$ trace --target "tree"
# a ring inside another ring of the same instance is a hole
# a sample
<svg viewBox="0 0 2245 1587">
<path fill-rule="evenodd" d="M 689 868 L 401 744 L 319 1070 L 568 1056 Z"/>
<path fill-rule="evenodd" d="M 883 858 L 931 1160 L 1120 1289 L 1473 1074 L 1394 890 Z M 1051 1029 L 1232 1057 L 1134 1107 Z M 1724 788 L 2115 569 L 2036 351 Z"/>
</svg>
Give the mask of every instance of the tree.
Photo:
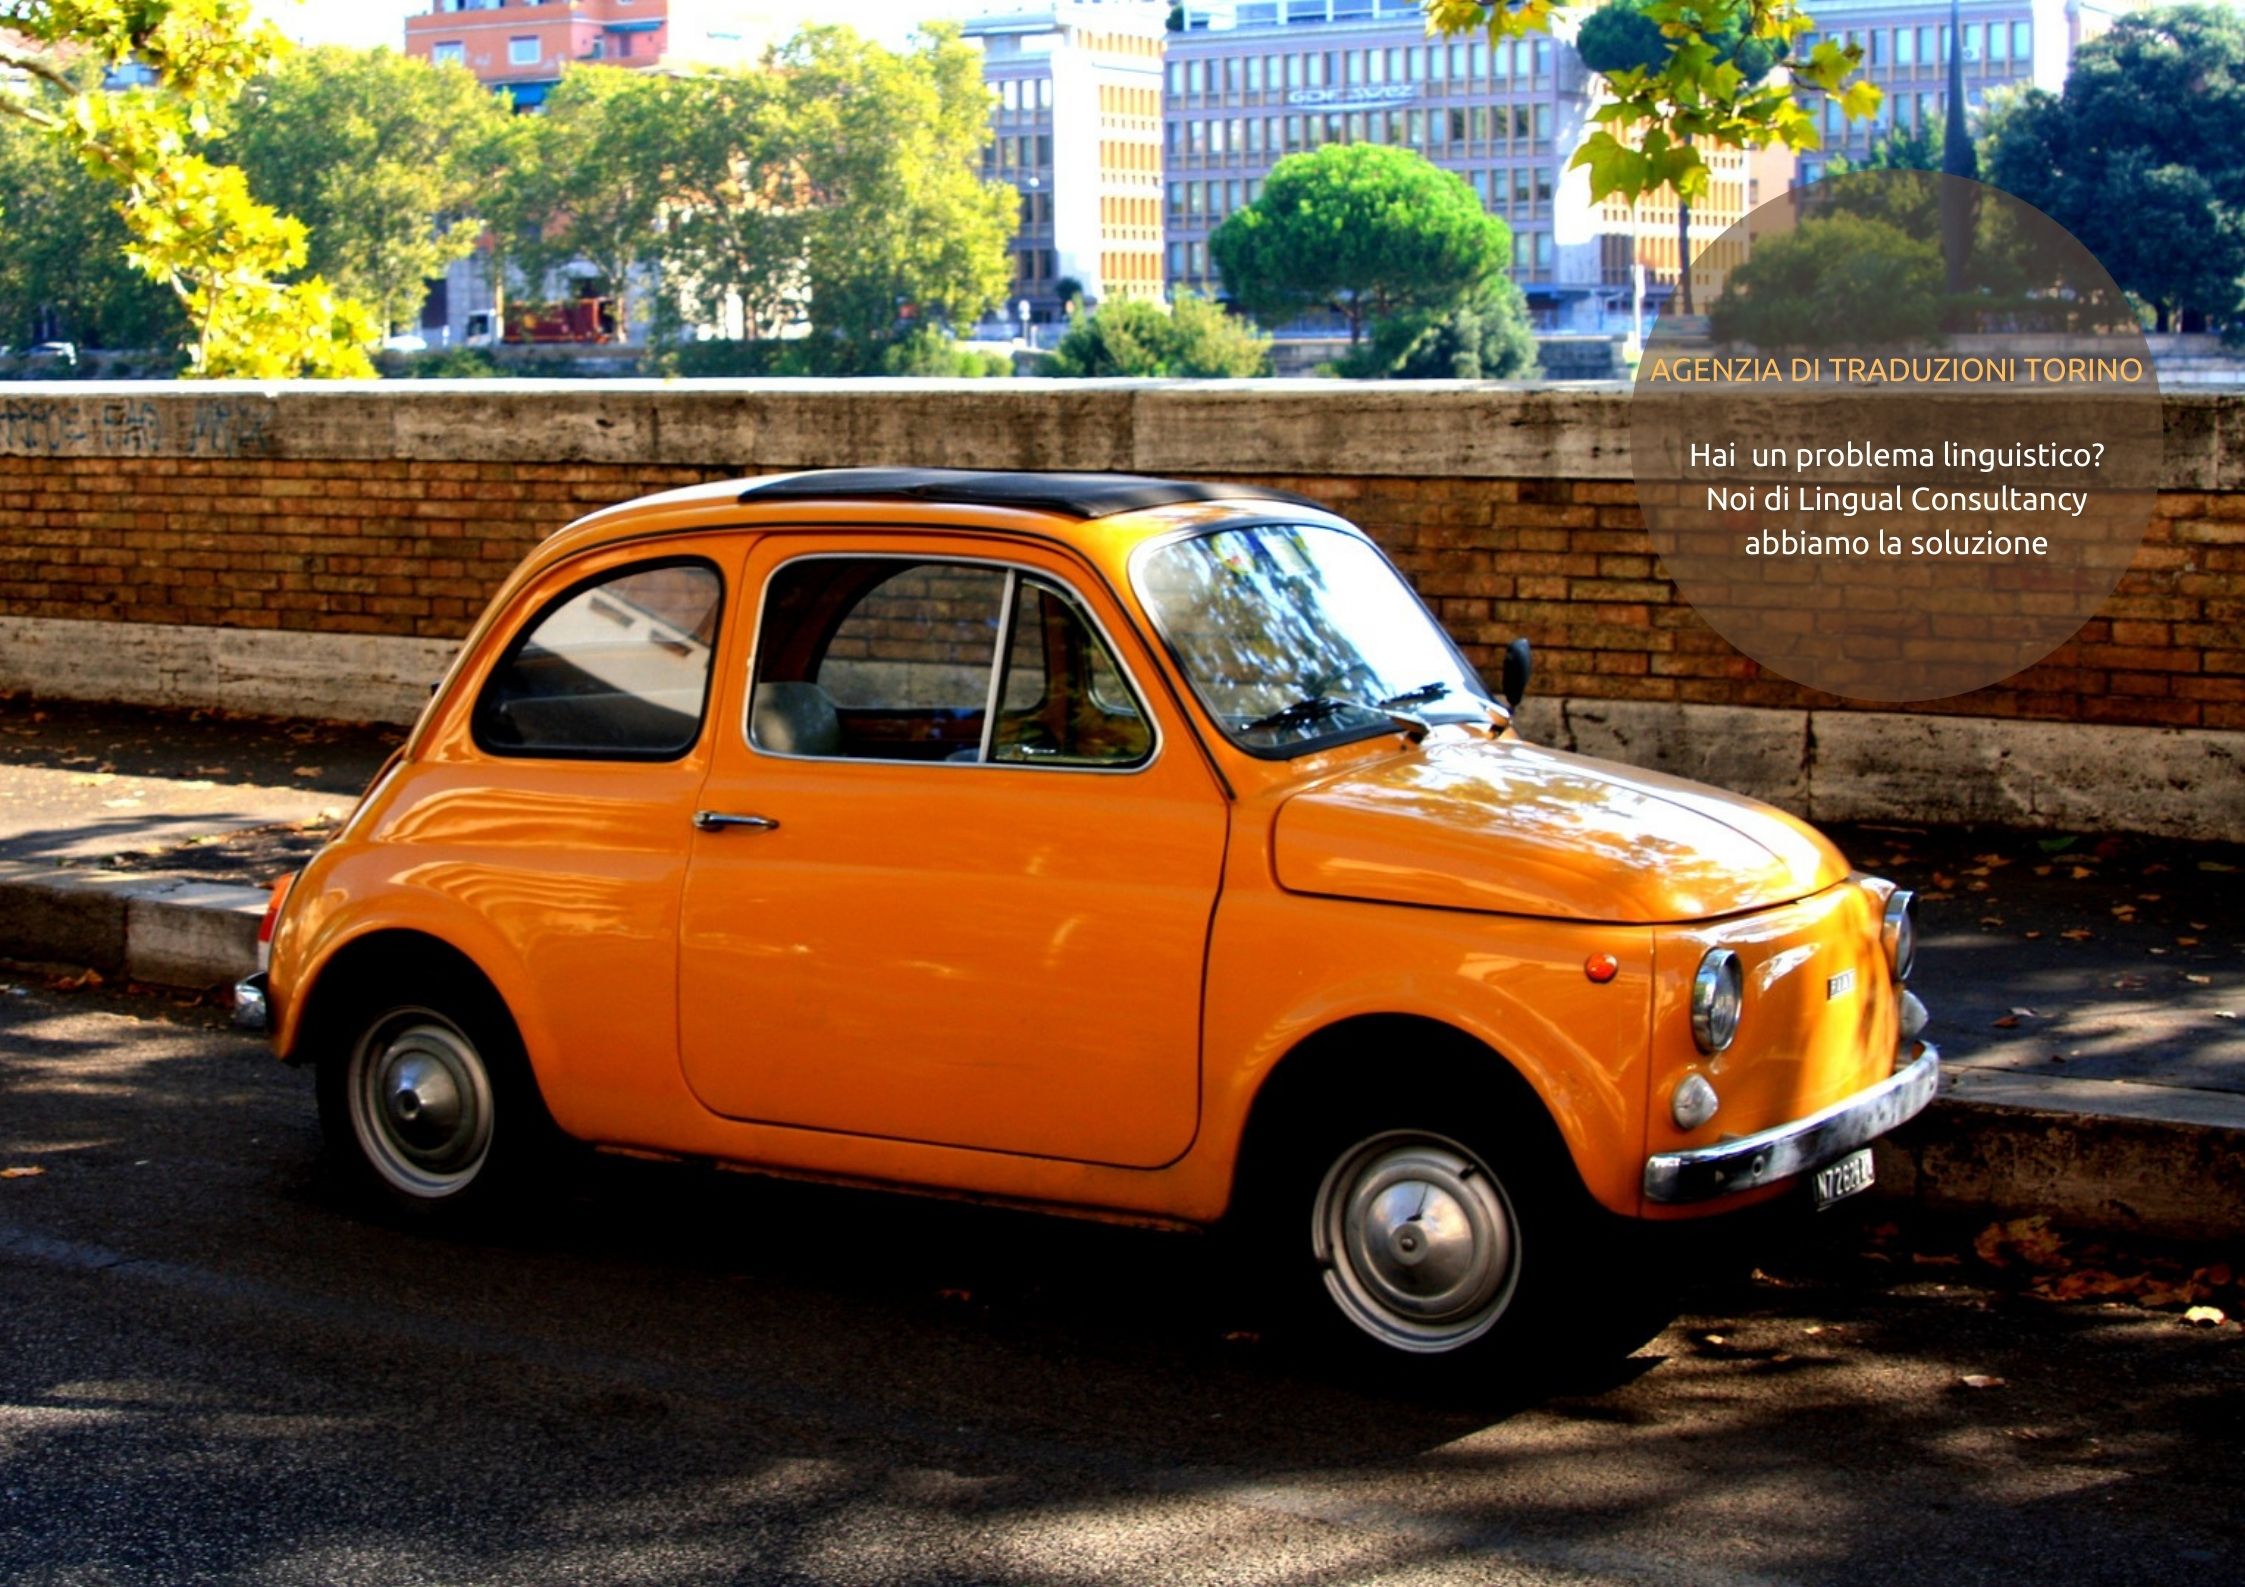
<svg viewBox="0 0 2245 1587">
<path fill-rule="evenodd" d="M 580 259 L 590 264 L 613 300 L 617 337 L 628 335 L 632 270 L 656 254 L 658 226 L 672 197 L 664 156 L 669 134 L 663 116 L 668 95 L 663 79 L 602 66 L 570 68 L 546 99 L 541 115 L 521 119 L 505 151 L 511 166 L 506 201 L 495 208 L 494 223 L 508 229 L 502 264 L 510 261 L 536 282 Z"/>
<path fill-rule="evenodd" d="M 1138 376 L 1178 378 L 1245 378 L 1268 374 L 1270 340 L 1204 297 L 1181 295 L 1172 309 L 1144 300 L 1112 300 L 1091 314 L 1076 317 L 1055 352 L 1050 371 L 1055 375 L 1075 377 Z"/>
<path fill-rule="evenodd" d="M 1211 236 L 1209 247 L 1233 301 L 1264 323 L 1282 323 L 1314 308 L 1329 308 L 1347 320 L 1352 345 L 1361 341 L 1368 321 L 1405 313 L 1447 312 L 1508 265 L 1511 235 L 1504 222 L 1486 213 L 1469 185 L 1410 150 L 1375 144 L 1330 144 L 1310 153 L 1290 155 L 1274 166 L 1256 202 L 1230 215 Z"/>
<path fill-rule="evenodd" d="M 254 188 L 309 226 L 309 267 L 373 310 L 386 330 L 416 319 L 430 279 L 473 250 L 485 226 L 476 206 L 492 182 L 483 154 L 506 108 L 462 66 L 436 66 L 382 49 L 328 47 L 296 54 L 250 85 L 217 149 L 247 172 Z"/>
<path fill-rule="evenodd" d="M 1939 244 L 1880 220 L 1843 212 L 1805 219 L 1788 232 L 1759 240 L 1751 256 L 1732 270 L 1709 316 L 1717 344 L 1745 343 L 1764 350 L 1919 343 L 1940 332 L 1944 302 L 1944 264 Z"/>
<path fill-rule="evenodd" d="M 179 346 L 186 334 L 185 316 L 176 298 L 126 260 L 130 238 L 116 205 L 114 188 L 85 169 L 58 140 L 23 121 L 0 120 L 0 215 L 36 215 L 36 223 L 10 227 L 0 257 L 0 343 L 19 345 L 65 339 L 92 348 L 156 349 Z"/>
<path fill-rule="evenodd" d="M 743 336 L 754 338 L 777 333 L 793 315 L 804 290 L 801 269 L 810 215 L 788 84 L 773 72 L 714 73 L 658 80 L 654 157 L 667 172 L 667 195 L 658 248 L 666 283 L 662 313 L 694 323 L 727 325 L 737 311 Z"/>
<path fill-rule="evenodd" d="M 797 35 L 778 55 L 793 101 L 790 124 L 801 158 L 800 199 L 807 207 L 800 269 L 813 333 L 805 352 L 818 372 L 846 374 L 878 372 L 889 347 L 924 325 L 972 323 L 1001 303 L 1012 278 L 1006 248 L 1016 228 L 1019 200 L 1009 184 L 982 181 L 978 171 L 992 102 L 981 76 L 981 56 L 948 24 L 929 27 L 915 50 L 899 55 L 840 27 L 813 27 Z"/>
<path fill-rule="evenodd" d="M 1442 314 L 1419 312 L 1380 322 L 1367 345 L 1337 363 L 1335 373 L 1350 378 L 1483 380 L 1532 378 L 1538 373 L 1538 353 L 1520 290 L 1508 277 L 1498 276 L 1463 303 Z"/>
<path fill-rule="evenodd" d="M 277 30 L 253 20 L 249 0 L 0 0 L 0 67 L 22 75 L 30 91 L 0 93 L 0 113 L 36 127 L 117 191 L 130 262 L 178 297 L 191 336 L 190 373 L 208 376 L 363 375 L 373 372 L 363 350 L 375 337 L 368 316 L 317 277 L 284 285 L 281 279 L 305 263 L 305 227 L 253 199 L 241 170 L 214 163 L 196 150 L 218 111 L 284 47 Z M 148 69 L 153 83 L 109 92 L 75 67 L 124 65 L 130 60 Z"/>
<path fill-rule="evenodd" d="M 1577 41 L 1578 51 L 1587 67 L 1611 79 L 1626 73 L 1652 73 L 1664 70 L 1677 44 L 1643 8 L 1640 0 L 1608 0 L 1582 22 Z M 1706 34 L 1716 65 L 1735 67 L 1747 87 L 1756 87 L 1790 48 L 1789 38 L 1769 40 L 1746 34 L 1744 18 L 1736 18 Z M 1679 190 L 1677 210 L 1677 302 L 1681 313 L 1693 313 L 1690 234 L 1690 195 Z M 1688 145 L 1691 133 L 1680 132 Z"/>
<path fill-rule="evenodd" d="M 2152 306 L 2159 329 L 2191 328 L 2236 314 L 2240 305 L 2238 282 L 2245 273 L 2245 149 L 2236 132 L 2245 122 L 2245 16 L 2208 5 L 2187 5 L 2122 15 L 2110 31 L 2079 48 L 2062 97 L 2030 90 L 1992 122 L 1986 161 L 1988 180 L 2041 209 L 2074 234 L 2106 267 L 2119 285 Z"/>
<path fill-rule="evenodd" d="M 1612 97 L 1592 114 L 1599 124 L 1570 163 L 1589 169 L 1592 202 L 1614 193 L 1633 203 L 1648 192 L 1671 187 L 1686 203 L 1704 197 L 1710 177 L 1700 147 L 1778 146 L 1811 151 L 1821 145 L 1815 118 L 1793 96 L 1797 84 L 1832 94 L 1850 120 L 1872 115 L 1883 96 L 1874 84 L 1849 77 L 1862 63 L 1862 47 L 1824 38 L 1805 56 L 1792 55 L 1792 46 L 1815 25 L 1795 0 L 1642 0 L 1638 7 L 1672 45 L 1658 65 L 1633 65 L 1601 74 Z M 1434 32 L 1449 35 L 1484 33 L 1495 41 L 1548 34 L 1562 14 L 1582 8 L 1568 0 L 1423 0 Z M 1789 70 L 1775 81 L 1766 74 L 1782 58 Z"/>
</svg>

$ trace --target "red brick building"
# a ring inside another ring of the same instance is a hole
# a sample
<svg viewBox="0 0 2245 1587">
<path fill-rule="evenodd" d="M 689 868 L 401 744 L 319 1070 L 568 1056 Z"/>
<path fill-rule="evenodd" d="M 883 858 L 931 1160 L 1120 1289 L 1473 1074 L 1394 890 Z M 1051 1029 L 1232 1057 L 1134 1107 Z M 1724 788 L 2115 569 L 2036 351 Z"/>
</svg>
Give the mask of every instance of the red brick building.
<svg viewBox="0 0 2245 1587">
<path fill-rule="evenodd" d="M 406 18 L 405 53 L 419 58 L 465 65 L 488 87 L 508 89 L 521 109 L 537 105 L 569 66 L 592 62 L 642 70 L 691 65 L 747 65 L 759 58 L 774 34 L 769 16 L 760 6 L 715 0 L 434 0 L 428 13 Z"/>
</svg>

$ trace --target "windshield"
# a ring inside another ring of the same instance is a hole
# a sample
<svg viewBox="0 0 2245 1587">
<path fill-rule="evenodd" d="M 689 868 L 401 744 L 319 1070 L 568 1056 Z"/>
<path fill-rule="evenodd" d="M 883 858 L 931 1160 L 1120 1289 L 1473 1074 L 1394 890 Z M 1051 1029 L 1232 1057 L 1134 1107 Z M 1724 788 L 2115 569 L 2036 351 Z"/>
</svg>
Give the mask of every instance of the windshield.
<svg viewBox="0 0 2245 1587">
<path fill-rule="evenodd" d="M 1270 525 L 1225 530 L 1147 548 L 1132 568 L 1138 593 L 1203 704 L 1236 743 L 1256 753 L 1282 755 L 1394 727 L 1398 714 L 1429 722 L 1486 720 L 1486 688 L 1402 579 L 1375 549 L 1356 535 L 1323 527 Z"/>
</svg>

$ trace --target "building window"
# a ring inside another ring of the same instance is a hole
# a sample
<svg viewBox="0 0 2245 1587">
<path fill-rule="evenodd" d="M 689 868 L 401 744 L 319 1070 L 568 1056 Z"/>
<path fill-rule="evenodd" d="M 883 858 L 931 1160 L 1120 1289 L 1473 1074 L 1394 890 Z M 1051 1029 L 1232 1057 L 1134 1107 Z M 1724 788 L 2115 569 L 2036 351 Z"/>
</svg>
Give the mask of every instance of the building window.
<svg viewBox="0 0 2245 1587">
<path fill-rule="evenodd" d="M 509 64 L 516 66 L 537 66 L 542 57 L 539 41 L 536 37 L 512 37 L 509 42 Z"/>
<path fill-rule="evenodd" d="M 1888 31 L 1883 29 L 1874 29 L 1868 34 L 1866 59 L 1869 66 L 1876 67 L 1884 65 L 1886 52 L 1885 41 L 1888 36 Z"/>
<path fill-rule="evenodd" d="M 1913 67 L 1916 60 L 1913 31 L 1908 28 L 1896 28 L 1894 32 L 1894 63 L 1899 68 Z"/>
<path fill-rule="evenodd" d="M 2029 62 L 2032 54 L 2032 21 L 2021 20 L 2011 23 L 2012 60 L 2022 63 Z"/>
<path fill-rule="evenodd" d="M 431 59 L 433 64 L 442 65 L 465 65 L 464 43 L 457 41 L 437 42 L 431 49 Z"/>
</svg>

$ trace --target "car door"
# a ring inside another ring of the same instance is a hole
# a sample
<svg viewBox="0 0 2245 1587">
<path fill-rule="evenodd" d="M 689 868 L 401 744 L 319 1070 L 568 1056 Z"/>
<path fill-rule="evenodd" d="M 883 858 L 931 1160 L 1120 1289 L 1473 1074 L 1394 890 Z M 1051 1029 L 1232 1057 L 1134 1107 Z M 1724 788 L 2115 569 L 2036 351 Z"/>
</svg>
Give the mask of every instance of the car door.
<svg viewBox="0 0 2245 1587">
<path fill-rule="evenodd" d="M 752 553 L 744 584 L 762 599 L 752 669 L 714 758 L 688 868 L 680 954 L 681 1054 L 687 1081 L 707 1107 L 727 1117 L 882 1138 L 1129 1166 L 1166 1163 L 1187 1148 L 1197 1127 L 1202 966 L 1225 846 L 1228 805 L 1157 681 L 1151 658 L 1085 572 L 1044 549 L 871 533 L 840 548 L 832 535 L 766 537 Z"/>
</svg>

